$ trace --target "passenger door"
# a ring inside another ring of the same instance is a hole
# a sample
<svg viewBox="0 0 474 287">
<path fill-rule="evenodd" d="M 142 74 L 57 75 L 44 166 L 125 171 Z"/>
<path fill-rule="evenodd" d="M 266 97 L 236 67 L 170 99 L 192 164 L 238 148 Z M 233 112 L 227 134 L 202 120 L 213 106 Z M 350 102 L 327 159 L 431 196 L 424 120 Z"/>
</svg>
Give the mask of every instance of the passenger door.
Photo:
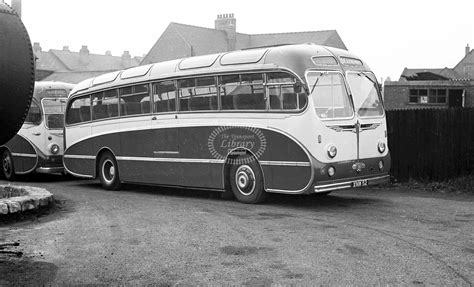
<svg viewBox="0 0 474 287">
<path fill-rule="evenodd" d="M 120 118 L 119 122 L 120 130 L 120 146 L 118 160 L 120 175 L 122 180 L 130 182 L 150 182 L 149 180 L 152 169 L 150 160 L 153 148 L 152 138 L 151 119 L 152 118 L 150 96 L 150 84 L 141 84 L 118 89 L 120 97 L 118 106 L 120 111 Z"/>
<path fill-rule="evenodd" d="M 179 126 L 178 123 L 176 91 L 175 82 L 170 80 L 156 83 L 152 85 L 153 97 L 153 114 L 151 118 L 151 135 L 150 139 L 151 143 L 150 157 L 152 158 L 152 162 L 151 169 L 147 173 L 150 182 L 158 184 L 169 185 L 177 185 L 181 182 L 182 170 L 182 164 L 180 160 Z"/>
</svg>

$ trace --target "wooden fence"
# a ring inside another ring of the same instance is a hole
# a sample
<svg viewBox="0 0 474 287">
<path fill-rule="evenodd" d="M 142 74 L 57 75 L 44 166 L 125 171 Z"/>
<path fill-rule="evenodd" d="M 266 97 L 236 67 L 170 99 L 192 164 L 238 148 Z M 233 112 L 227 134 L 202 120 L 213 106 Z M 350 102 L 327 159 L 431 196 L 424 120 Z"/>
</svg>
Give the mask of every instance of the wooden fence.
<svg viewBox="0 0 474 287">
<path fill-rule="evenodd" d="M 452 109 L 431 109 L 409 110 L 397 110 L 387 111 L 388 143 L 392 160 L 391 174 L 397 181 L 407 181 L 411 179 L 440 181 L 474 172 L 474 108 L 454 108 Z"/>
</svg>

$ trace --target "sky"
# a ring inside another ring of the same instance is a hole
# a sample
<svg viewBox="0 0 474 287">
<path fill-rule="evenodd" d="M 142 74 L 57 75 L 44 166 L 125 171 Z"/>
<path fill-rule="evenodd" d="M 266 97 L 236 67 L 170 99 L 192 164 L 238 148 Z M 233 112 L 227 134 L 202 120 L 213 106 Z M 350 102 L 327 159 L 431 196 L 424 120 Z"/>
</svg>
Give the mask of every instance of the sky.
<svg viewBox="0 0 474 287">
<path fill-rule="evenodd" d="M 213 28 L 217 15 L 233 13 L 237 21 L 237 32 L 248 34 L 294 32 L 328 30 L 337 30 L 349 51 L 363 59 L 372 69 L 379 78 L 397 80 L 405 67 L 412 68 L 453 68 L 464 56 L 467 43 L 474 49 L 474 1 L 470 0 L 431 1 L 423 0 L 325 0 L 306 0 L 276 1 L 240 0 L 236 1 L 212 0 L 189 1 L 181 0 L 164 1 L 142 0 L 125 1 L 120 0 L 22 0 L 22 19 L 27 29 L 32 42 L 39 42 L 43 50 L 58 49 L 68 45 L 71 51 L 79 51 L 82 45 L 87 45 L 90 53 L 101 54 L 111 50 L 112 55 L 119 56 L 126 50 L 133 56 L 142 56 L 146 54 L 171 22 Z M 12 0 L 4 0 L 9 5 Z"/>
</svg>

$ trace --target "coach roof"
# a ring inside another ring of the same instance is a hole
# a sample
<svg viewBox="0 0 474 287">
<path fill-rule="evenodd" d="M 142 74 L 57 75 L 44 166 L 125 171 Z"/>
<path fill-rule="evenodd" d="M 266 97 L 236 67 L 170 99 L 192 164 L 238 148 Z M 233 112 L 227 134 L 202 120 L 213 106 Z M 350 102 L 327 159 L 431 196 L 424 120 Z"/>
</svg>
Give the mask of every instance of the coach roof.
<svg viewBox="0 0 474 287">
<path fill-rule="evenodd" d="M 70 95 L 73 95 L 81 91 L 81 93 L 86 91 L 91 92 L 114 86 L 123 85 L 173 77 L 179 77 L 202 74 L 222 73 L 241 70 L 244 71 L 259 70 L 279 67 L 291 70 L 296 73 L 299 77 L 304 78 L 305 71 L 308 67 L 321 69 L 344 70 L 344 65 L 340 65 L 342 59 L 349 59 L 353 61 L 346 61 L 347 65 L 358 70 L 370 70 L 359 58 L 344 50 L 311 44 L 300 44 L 298 45 L 286 45 L 271 47 L 266 47 L 193 57 L 168 61 L 130 68 L 125 70 L 110 73 L 86 80 L 76 85 Z M 318 57 L 332 57 L 340 59 L 334 67 L 327 66 L 318 67 L 312 59 Z M 360 63 L 359 67 L 355 67 L 354 63 Z"/>
</svg>

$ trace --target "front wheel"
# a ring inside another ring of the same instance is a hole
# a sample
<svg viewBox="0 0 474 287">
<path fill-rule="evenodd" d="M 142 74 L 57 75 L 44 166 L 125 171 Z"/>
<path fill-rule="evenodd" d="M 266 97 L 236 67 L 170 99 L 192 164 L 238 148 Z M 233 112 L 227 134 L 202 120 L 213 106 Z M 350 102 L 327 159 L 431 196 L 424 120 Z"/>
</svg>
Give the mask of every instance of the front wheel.
<svg viewBox="0 0 474 287">
<path fill-rule="evenodd" d="M 121 185 L 119 174 L 118 166 L 115 158 L 110 152 L 106 152 L 100 157 L 99 166 L 99 175 L 101 183 L 103 188 L 109 190 L 116 190 L 120 189 Z"/>
<path fill-rule="evenodd" d="M 4 150 L 2 154 L 2 168 L 3 174 L 6 180 L 12 181 L 15 179 L 15 175 L 13 159 L 10 152 L 8 150 Z"/>
<path fill-rule="evenodd" d="M 243 203 L 255 204 L 265 201 L 267 194 L 264 189 L 262 172 L 258 163 L 254 159 L 247 162 L 243 161 L 239 163 L 240 156 L 231 165 L 229 176 L 229 180 L 232 191 L 237 200 Z M 248 157 L 242 157 L 242 159 L 248 159 Z"/>
</svg>

